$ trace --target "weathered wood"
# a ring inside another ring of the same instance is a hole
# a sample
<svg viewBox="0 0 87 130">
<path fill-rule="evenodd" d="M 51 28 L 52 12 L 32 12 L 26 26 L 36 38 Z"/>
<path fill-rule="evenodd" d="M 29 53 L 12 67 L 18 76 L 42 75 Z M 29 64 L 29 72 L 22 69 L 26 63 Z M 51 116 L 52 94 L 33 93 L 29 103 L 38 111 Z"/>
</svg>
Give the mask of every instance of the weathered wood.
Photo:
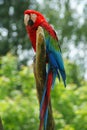
<svg viewBox="0 0 87 130">
<path fill-rule="evenodd" d="M 0 130 L 3 130 L 3 127 L 1 117 L 0 118 Z"/>
<path fill-rule="evenodd" d="M 40 104 L 42 97 L 44 86 L 46 78 L 46 50 L 44 37 L 44 33 L 42 28 L 40 27 L 38 27 L 37 34 L 36 39 L 37 37 L 36 42 L 36 56 L 34 60 L 34 74 L 36 83 L 36 87 L 38 96 L 39 104 Z M 50 99 L 48 113 L 47 129 L 48 130 L 54 130 L 54 121 L 52 111 L 51 101 Z"/>
</svg>

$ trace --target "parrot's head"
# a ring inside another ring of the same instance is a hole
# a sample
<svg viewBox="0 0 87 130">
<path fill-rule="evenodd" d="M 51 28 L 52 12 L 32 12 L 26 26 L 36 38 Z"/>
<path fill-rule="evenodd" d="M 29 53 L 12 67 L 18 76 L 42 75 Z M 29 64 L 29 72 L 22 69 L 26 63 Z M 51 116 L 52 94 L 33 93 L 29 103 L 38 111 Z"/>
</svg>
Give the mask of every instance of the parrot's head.
<svg viewBox="0 0 87 130">
<path fill-rule="evenodd" d="M 34 10 L 25 10 L 24 15 L 24 22 L 25 26 L 31 26 L 35 23 L 37 26 L 45 19 L 43 15 L 39 12 Z"/>
<path fill-rule="evenodd" d="M 25 14 L 24 17 L 24 22 L 25 26 L 30 25 L 28 26 L 32 26 L 35 22 L 37 18 L 37 15 L 32 13 L 28 14 Z"/>
</svg>

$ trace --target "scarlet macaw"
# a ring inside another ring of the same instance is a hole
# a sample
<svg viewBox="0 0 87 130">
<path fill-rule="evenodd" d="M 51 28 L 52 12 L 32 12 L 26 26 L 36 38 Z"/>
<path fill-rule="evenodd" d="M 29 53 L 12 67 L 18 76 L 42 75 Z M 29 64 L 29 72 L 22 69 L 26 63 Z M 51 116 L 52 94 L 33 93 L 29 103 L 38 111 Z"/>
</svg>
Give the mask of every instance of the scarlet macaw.
<svg viewBox="0 0 87 130">
<path fill-rule="evenodd" d="M 34 50 L 36 53 L 36 31 L 38 27 L 39 26 L 40 26 L 45 30 L 46 34 L 46 40 L 45 38 L 46 46 L 46 54 L 48 58 L 48 68 L 45 84 L 44 90 L 41 103 L 40 110 L 40 123 L 39 130 L 42 130 L 43 123 L 44 121 L 44 128 L 46 129 L 47 118 L 48 112 L 48 107 L 50 96 L 50 92 L 51 88 L 54 84 L 56 76 L 58 76 L 59 81 L 60 79 L 60 74 L 61 76 L 65 87 L 66 85 L 66 75 L 64 67 L 63 59 L 62 58 L 60 46 L 58 42 L 58 38 L 56 33 L 54 29 L 52 27 L 46 20 L 44 16 L 39 12 L 34 10 L 26 10 L 24 13 L 24 21 L 26 28 L 28 34 Z"/>
</svg>

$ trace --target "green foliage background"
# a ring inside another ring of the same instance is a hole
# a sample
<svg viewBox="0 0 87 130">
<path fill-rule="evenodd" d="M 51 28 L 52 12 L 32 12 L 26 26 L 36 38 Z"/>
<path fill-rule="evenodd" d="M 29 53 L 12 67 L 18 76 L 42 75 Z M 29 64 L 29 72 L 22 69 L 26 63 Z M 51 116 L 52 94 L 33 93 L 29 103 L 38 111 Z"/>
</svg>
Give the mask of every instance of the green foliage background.
<svg viewBox="0 0 87 130">
<path fill-rule="evenodd" d="M 4 129 L 9 130 L 23 130 L 21 129 L 28 130 L 34 130 L 38 129 L 39 121 L 39 104 L 38 104 L 34 78 L 32 70 L 32 66 L 28 67 L 22 65 L 19 70 L 18 67 L 18 58 L 9 53 L 5 56 L 1 57 L 0 64 L 1 67 L 0 72 L 0 115 L 2 116 L 4 127 Z M 68 79 L 70 81 L 66 81 L 68 82 L 67 88 L 64 88 L 63 84 L 62 83 L 58 83 L 58 80 L 56 80 L 55 87 L 51 94 L 55 123 L 55 129 L 58 130 L 87 130 L 87 82 L 84 81 L 80 79 L 78 79 L 81 84 L 79 85 L 81 85 L 78 89 L 78 85 L 72 81 L 72 85 L 70 82 L 74 76 L 74 73 L 71 78 L 69 76 Z M 73 72 L 73 63 L 69 71 Z M 78 72 L 78 67 L 77 70 Z"/>
<path fill-rule="evenodd" d="M 53 24 L 56 29 L 61 45 L 64 58 L 65 66 L 67 74 L 67 85 L 66 89 L 60 81 L 60 83 L 56 80 L 55 86 L 51 94 L 53 111 L 55 123 L 55 130 L 87 130 L 87 82 L 84 78 L 85 69 L 87 61 L 87 48 L 86 50 L 87 44 L 87 28 L 86 30 L 87 22 L 87 4 L 86 0 L 82 1 L 76 0 L 59 0 L 61 1 L 55 0 L 43 0 L 43 4 L 38 3 L 36 0 L 18 0 L 16 1 L 12 0 L 6 1 L 8 0 L 0 0 L 0 115 L 2 119 L 5 130 L 37 130 L 39 125 L 39 107 L 36 90 L 34 77 L 33 73 L 33 69 L 32 65 L 28 66 L 26 62 L 29 58 L 29 54 L 24 58 L 22 63 L 19 58 L 21 54 L 23 57 L 23 51 L 27 50 L 28 52 L 31 48 L 31 45 L 27 35 L 25 27 L 23 21 L 23 14 L 25 9 L 35 9 L 43 13 L 49 22 Z M 70 59 L 69 55 L 70 53 L 70 45 L 71 45 L 78 49 L 78 53 L 75 58 Z M 78 6 L 83 4 L 85 2 L 82 15 L 79 15 L 77 10 Z M 73 3 L 77 2 L 77 6 L 78 5 L 76 9 L 71 8 Z M 18 52 L 19 50 L 21 45 L 21 52 L 19 56 Z M 80 53 L 80 49 L 83 53 L 82 57 Z M 83 19 L 83 23 L 81 23 L 81 19 Z"/>
</svg>

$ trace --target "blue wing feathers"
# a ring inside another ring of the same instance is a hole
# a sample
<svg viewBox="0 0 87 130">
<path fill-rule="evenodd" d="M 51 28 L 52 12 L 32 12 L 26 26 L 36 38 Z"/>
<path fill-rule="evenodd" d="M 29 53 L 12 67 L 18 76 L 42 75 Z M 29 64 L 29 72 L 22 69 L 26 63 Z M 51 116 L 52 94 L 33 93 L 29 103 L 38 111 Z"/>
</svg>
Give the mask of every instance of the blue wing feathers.
<svg viewBox="0 0 87 130">
<path fill-rule="evenodd" d="M 56 50 L 51 46 L 50 41 L 51 43 L 50 39 L 49 37 L 46 41 L 46 50 L 49 60 L 48 64 L 49 63 L 51 67 L 52 68 L 56 70 L 56 71 L 53 72 L 57 74 L 54 75 L 57 75 L 59 80 L 60 80 L 60 76 L 61 74 L 62 79 L 64 83 L 64 86 L 66 86 L 66 75 L 63 61 L 62 57 L 61 52 Z M 60 73 L 60 74 L 59 74 L 59 73 Z"/>
<path fill-rule="evenodd" d="M 46 79 L 45 83 L 44 88 L 42 99 L 40 106 L 40 119 L 42 119 L 43 117 L 41 115 L 42 109 L 44 108 L 42 108 L 44 101 L 46 97 L 45 98 L 47 90 L 47 87 L 46 84 L 47 86 L 48 76 L 51 69 L 52 75 L 52 87 L 51 85 L 52 89 L 54 86 L 55 80 L 58 75 L 58 79 L 60 80 L 60 75 L 61 75 L 65 88 L 66 86 L 66 75 L 63 61 L 62 57 L 61 52 L 55 49 L 53 48 L 55 47 L 50 46 L 53 44 L 50 43 L 50 39 L 49 37 L 46 41 L 46 52 L 48 59 L 48 68 L 47 72 Z M 46 130 L 47 123 L 48 113 L 48 104 L 46 107 L 45 115 L 44 116 L 44 130 Z M 41 124 L 40 125 L 41 127 Z"/>
<path fill-rule="evenodd" d="M 44 120 L 44 130 L 46 130 L 47 125 L 48 113 L 48 105 L 47 107 Z"/>
</svg>

